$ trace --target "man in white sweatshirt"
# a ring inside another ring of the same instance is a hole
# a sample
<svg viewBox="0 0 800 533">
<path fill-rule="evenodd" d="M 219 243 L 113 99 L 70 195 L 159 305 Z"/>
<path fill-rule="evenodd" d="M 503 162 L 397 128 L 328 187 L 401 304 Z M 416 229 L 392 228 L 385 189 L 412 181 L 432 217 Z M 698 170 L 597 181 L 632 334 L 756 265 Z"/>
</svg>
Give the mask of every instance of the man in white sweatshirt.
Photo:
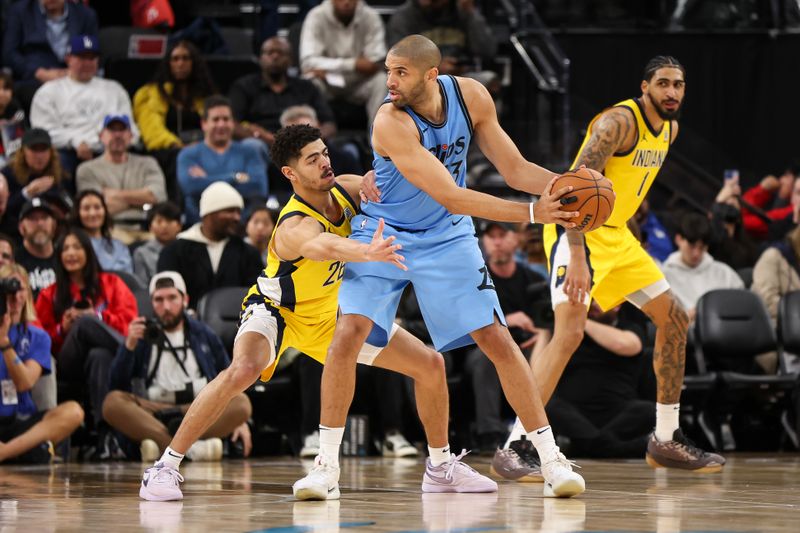
<svg viewBox="0 0 800 533">
<path fill-rule="evenodd" d="M 50 134 L 54 147 L 58 149 L 63 168 L 72 175 L 80 162 L 92 159 L 104 149 L 99 137 L 105 115 L 122 115 L 133 116 L 129 95 L 118 82 L 97 77 L 99 58 L 99 46 L 97 37 L 89 35 L 77 35 L 70 39 L 66 58 L 68 76 L 44 83 L 35 93 L 31 106 L 30 120 L 33 127 L 45 129 Z M 139 136 L 136 124 L 131 123 L 132 143 L 137 143 Z"/>
<path fill-rule="evenodd" d="M 385 29 L 379 14 L 362 0 L 324 0 L 320 5 L 312 9 L 306 17 L 302 27 L 299 52 L 301 69 L 304 76 L 311 78 L 328 99 L 342 99 L 365 106 L 370 123 L 388 93 L 383 63 L 386 54 Z"/>
<path fill-rule="evenodd" d="M 717 289 L 744 289 L 744 283 L 738 274 L 726 264 L 715 260 L 707 251 L 711 233 L 710 223 L 707 217 L 693 213 L 682 216 L 675 240 L 678 250 L 669 255 L 662 265 L 662 269 L 675 296 L 688 312 L 690 320 L 694 322 L 697 302 L 707 292 Z"/>
</svg>

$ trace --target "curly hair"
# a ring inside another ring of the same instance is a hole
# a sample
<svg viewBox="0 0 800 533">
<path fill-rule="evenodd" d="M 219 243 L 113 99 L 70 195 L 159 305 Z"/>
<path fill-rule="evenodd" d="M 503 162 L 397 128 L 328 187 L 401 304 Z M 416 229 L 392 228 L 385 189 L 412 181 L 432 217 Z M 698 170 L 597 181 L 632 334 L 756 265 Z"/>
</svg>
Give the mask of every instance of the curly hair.
<svg viewBox="0 0 800 533">
<path fill-rule="evenodd" d="M 217 92 L 216 88 L 206 62 L 195 45 L 188 40 L 181 40 L 171 46 L 157 68 L 153 81 L 156 85 L 161 96 L 165 101 L 180 104 L 185 108 L 192 110 L 194 99 L 203 99 Z M 188 79 L 180 82 L 173 77 L 170 64 L 171 53 L 178 47 L 184 48 L 188 51 L 192 64 L 191 72 Z M 177 84 L 185 84 L 187 89 L 183 95 L 185 99 L 179 99 L 177 88 Z M 173 90 L 171 95 L 166 92 L 165 84 L 169 82 L 173 84 Z"/>
<path fill-rule="evenodd" d="M 284 166 L 288 165 L 290 161 L 297 159 L 300 155 L 303 147 L 321 138 L 321 131 L 317 128 L 306 125 L 292 125 L 280 129 L 275 135 L 274 145 L 271 148 L 271 156 L 273 161 L 279 169 Z"/>
</svg>

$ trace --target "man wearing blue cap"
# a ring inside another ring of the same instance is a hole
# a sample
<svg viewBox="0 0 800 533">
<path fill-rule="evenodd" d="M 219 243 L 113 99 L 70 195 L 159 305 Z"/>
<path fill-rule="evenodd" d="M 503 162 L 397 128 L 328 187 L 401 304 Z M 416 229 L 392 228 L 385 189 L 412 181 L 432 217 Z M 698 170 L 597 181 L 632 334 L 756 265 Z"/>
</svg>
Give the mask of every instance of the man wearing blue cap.
<svg viewBox="0 0 800 533">
<path fill-rule="evenodd" d="M 154 157 L 132 154 L 128 152 L 132 139 L 130 116 L 124 115 L 107 115 L 104 119 L 100 139 L 105 149 L 103 155 L 79 165 L 76 174 L 76 187 L 78 192 L 89 189 L 99 191 L 103 194 L 108 210 L 114 221 L 113 235 L 127 244 L 150 236 L 144 234 L 142 224 L 146 218 L 143 208 L 144 204 L 152 204 L 166 200 L 166 190 L 165 177 Z"/>
<path fill-rule="evenodd" d="M 132 117 L 131 103 L 128 94 L 118 82 L 97 77 L 99 58 L 99 47 L 97 37 L 90 35 L 75 35 L 70 40 L 66 58 L 68 74 L 65 78 L 50 81 L 42 85 L 34 95 L 30 117 L 32 126 L 44 129 L 50 134 L 54 146 L 58 149 L 62 164 L 67 172 L 73 174 L 79 162 L 91 159 L 103 149 L 99 136 L 99 129 L 106 115 L 124 114 Z M 139 134 L 135 124 L 131 123 L 132 142 L 137 142 Z"/>
</svg>

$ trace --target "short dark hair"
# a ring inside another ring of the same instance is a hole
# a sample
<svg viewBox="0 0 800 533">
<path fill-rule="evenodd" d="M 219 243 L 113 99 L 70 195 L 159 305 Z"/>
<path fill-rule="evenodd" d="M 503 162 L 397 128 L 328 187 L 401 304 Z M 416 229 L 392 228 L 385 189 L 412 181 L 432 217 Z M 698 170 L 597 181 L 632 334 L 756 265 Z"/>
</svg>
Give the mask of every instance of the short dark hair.
<svg viewBox="0 0 800 533">
<path fill-rule="evenodd" d="M 11 89 L 13 92 L 13 79 L 12 75 L 8 72 L 4 70 L 0 70 L 0 79 L 3 83 L 3 87 L 7 89 Z"/>
<path fill-rule="evenodd" d="M 711 227 L 707 216 L 696 213 L 688 213 L 683 215 L 676 233 L 692 244 L 699 242 L 706 244 L 710 244 L 711 236 Z"/>
<path fill-rule="evenodd" d="M 658 55 L 649 60 L 644 69 L 643 78 L 644 81 L 650 82 L 656 71 L 662 68 L 678 68 L 683 74 L 685 82 L 686 75 L 686 71 L 684 67 L 675 57 L 666 55 Z"/>
<path fill-rule="evenodd" d="M 273 161 L 279 169 L 284 166 L 288 165 L 289 161 L 299 158 L 303 147 L 321 138 L 321 131 L 317 128 L 312 127 L 308 125 L 292 125 L 280 129 L 275 135 L 274 143 L 271 148 L 271 156 Z"/>
<path fill-rule="evenodd" d="M 147 225 L 150 226 L 156 216 L 160 216 L 168 220 L 173 221 L 180 222 L 181 218 L 181 209 L 174 203 L 170 201 L 166 201 L 157 203 L 147 212 Z"/>
<path fill-rule="evenodd" d="M 228 107 L 232 112 L 232 105 L 231 101 L 227 97 L 219 95 L 213 95 L 206 98 L 204 102 L 203 115 L 202 117 L 204 120 L 208 118 L 209 112 L 212 109 L 218 107 Z"/>
</svg>

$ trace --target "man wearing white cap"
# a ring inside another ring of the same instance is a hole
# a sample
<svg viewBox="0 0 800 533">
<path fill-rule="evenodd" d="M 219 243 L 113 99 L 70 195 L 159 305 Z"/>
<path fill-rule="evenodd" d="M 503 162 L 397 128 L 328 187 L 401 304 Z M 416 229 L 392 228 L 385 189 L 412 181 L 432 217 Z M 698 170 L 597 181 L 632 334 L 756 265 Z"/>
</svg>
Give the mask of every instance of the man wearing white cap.
<svg viewBox="0 0 800 533">
<path fill-rule="evenodd" d="M 264 265 L 259 252 L 237 235 L 244 200 L 232 186 L 224 182 L 215 182 L 207 187 L 200 197 L 199 212 L 202 220 L 178 235 L 178 239 L 164 248 L 161 253 L 157 265 L 158 271 L 170 270 L 179 272 L 185 280 L 190 307 L 194 308 L 205 293 L 215 288 L 231 286 L 249 286 L 258 276 Z"/>
<path fill-rule="evenodd" d="M 103 417 L 109 424 L 133 441 L 139 443 L 143 462 L 155 461 L 171 440 L 170 429 L 176 427 L 200 390 L 220 372 L 229 366 L 230 360 L 218 336 L 206 325 L 185 315 L 184 311 L 188 302 L 184 280 L 178 272 L 167 271 L 156 274 L 150 281 L 149 292 L 156 321 L 148 321 L 140 315 L 130 323 L 127 337 L 118 350 L 110 371 L 110 391 L 103 404 Z M 252 407 L 246 395 L 242 393 L 233 398 L 222 415 L 191 448 L 186 454 L 194 461 L 219 460 L 222 455 L 222 438 L 232 434 L 243 440 L 245 456 L 249 454 L 251 443 L 246 421 L 250 416 Z"/>
</svg>

